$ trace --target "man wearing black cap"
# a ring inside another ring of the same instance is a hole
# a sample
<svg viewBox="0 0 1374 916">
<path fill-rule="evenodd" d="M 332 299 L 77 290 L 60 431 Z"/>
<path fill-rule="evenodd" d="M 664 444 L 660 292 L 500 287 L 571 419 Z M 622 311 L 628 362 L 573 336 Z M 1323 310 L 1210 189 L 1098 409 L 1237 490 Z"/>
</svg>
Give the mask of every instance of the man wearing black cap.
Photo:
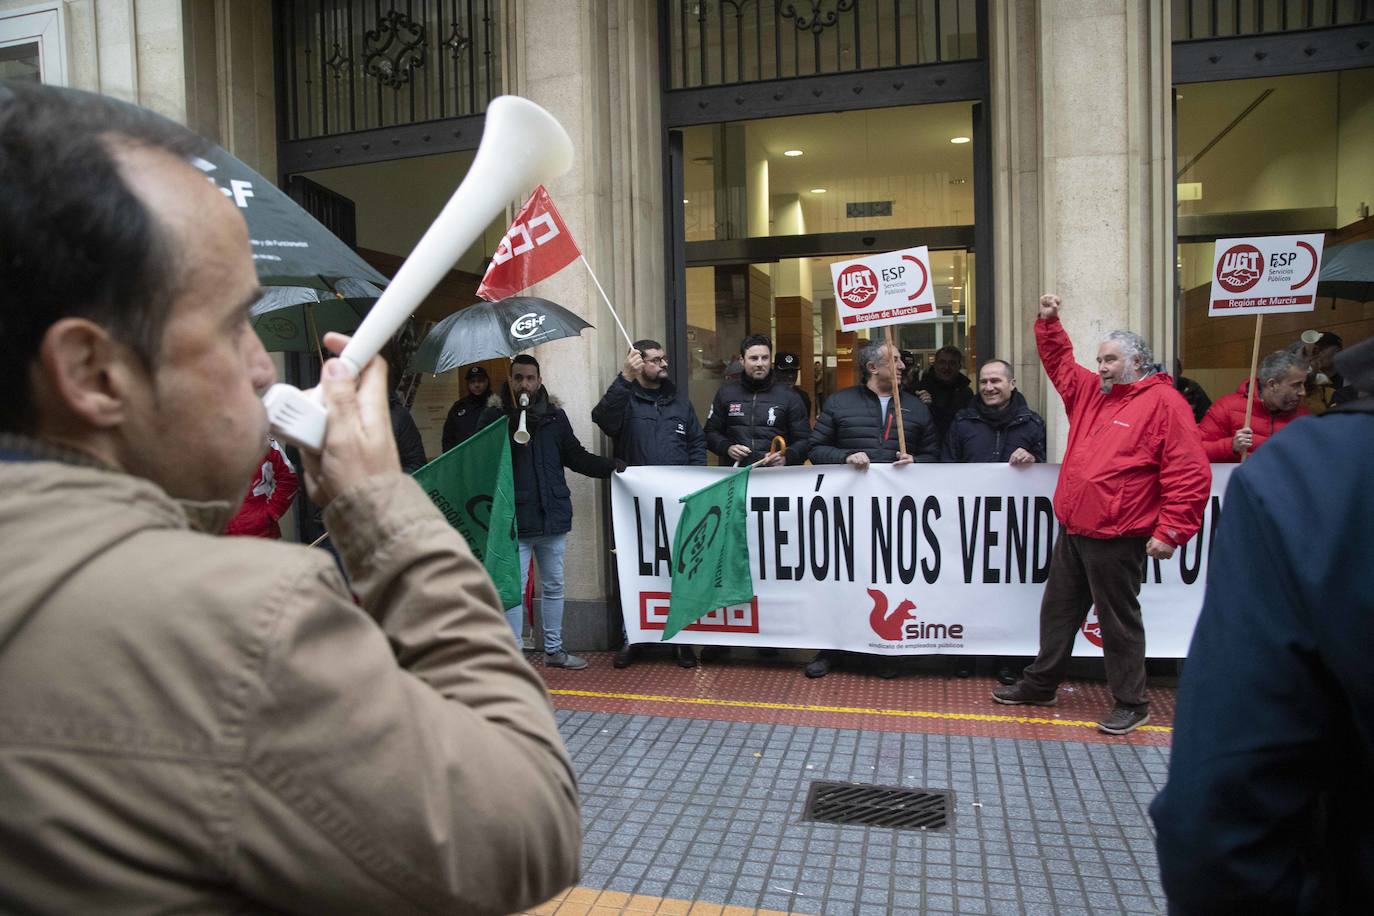
<svg viewBox="0 0 1374 916">
<path fill-rule="evenodd" d="M 481 365 L 473 365 L 466 371 L 467 394 L 453 404 L 447 416 L 442 432 L 442 450 L 446 452 L 471 436 L 478 430 L 478 420 L 487 403 L 490 381 L 486 371 Z"/>
<path fill-rule="evenodd" d="M 776 356 L 774 364 L 774 372 L 783 384 L 790 387 L 801 399 L 806 409 L 806 417 L 809 426 L 812 413 L 812 402 L 809 394 L 802 387 L 797 384 L 801 361 L 797 355 L 788 351 L 780 351 Z"/>
</svg>

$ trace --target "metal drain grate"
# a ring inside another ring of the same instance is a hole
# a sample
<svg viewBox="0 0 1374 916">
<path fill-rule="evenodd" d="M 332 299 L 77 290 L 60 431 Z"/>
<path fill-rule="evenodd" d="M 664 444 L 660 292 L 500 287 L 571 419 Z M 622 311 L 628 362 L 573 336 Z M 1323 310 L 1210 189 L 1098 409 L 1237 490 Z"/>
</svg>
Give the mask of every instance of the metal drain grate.
<svg viewBox="0 0 1374 916">
<path fill-rule="evenodd" d="M 802 819 L 833 823 L 905 829 L 939 829 L 947 826 L 950 808 L 950 792 L 858 784 L 816 781 L 812 783 Z"/>
</svg>

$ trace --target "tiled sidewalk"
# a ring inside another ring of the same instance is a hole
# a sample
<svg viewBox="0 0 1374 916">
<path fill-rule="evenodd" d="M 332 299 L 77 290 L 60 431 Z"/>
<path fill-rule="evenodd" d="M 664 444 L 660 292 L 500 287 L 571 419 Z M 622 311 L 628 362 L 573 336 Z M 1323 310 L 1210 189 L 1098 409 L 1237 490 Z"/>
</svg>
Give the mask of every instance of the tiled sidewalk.
<svg viewBox="0 0 1374 916">
<path fill-rule="evenodd" d="M 581 779 L 585 836 L 582 884 L 588 888 L 745 907 L 821 914 L 1012 913 L 1151 913 L 1163 910 L 1145 807 L 1165 777 L 1166 751 L 1153 747 L 909 734 L 562 711 L 558 718 Z M 800 820 L 809 784 L 818 779 L 953 790 L 954 821 L 947 830 L 918 832 L 818 824 Z"/>
</svg>

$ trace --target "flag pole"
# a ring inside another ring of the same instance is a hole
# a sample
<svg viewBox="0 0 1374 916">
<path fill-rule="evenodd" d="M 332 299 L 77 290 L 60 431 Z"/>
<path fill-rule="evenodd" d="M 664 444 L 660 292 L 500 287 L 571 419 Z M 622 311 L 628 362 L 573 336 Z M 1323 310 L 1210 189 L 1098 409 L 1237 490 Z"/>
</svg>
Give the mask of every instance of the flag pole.
<svg viewBox="0 0 1374 916">
<path fill-rule="evenodd" d="M 620 320 L 610 300 L 586 258 L 584 254 L 578 254 L 617 325 L 620 331 L 625 338 L 628 346 L 633 347 L 633 341 Z"/>
<path fill-rule="evenodd" d="M 893 376 L 893 403 L 895 407 L 895 418 L 898 429 L 899 452 L 904 454 L 907 450 L 904 429 L 904 424 L 900 399 L 900 395 L 902 391 L 901 380 L 894 371 Z M 894 340 L 891 323 L 885 327 L 887 344 L 891 351 L 889 358 L 895 370 L 895 364 L 898 358 L 898 352 Z"/>
<path fill-rule="evenodd" d="M 1263 319 L 1264 314 L 1260 313 L 1256 315 L 1255 333 L 1250 370 L 1245 416 L 1244 427 L 1249 428 L 1251 424 L 1253 403 L 1255 395 L 1256 377 Z M 1250 449 L 1246 448 L 1240 453 L 1240 463 L 1244 462 Z"/>
</svg>

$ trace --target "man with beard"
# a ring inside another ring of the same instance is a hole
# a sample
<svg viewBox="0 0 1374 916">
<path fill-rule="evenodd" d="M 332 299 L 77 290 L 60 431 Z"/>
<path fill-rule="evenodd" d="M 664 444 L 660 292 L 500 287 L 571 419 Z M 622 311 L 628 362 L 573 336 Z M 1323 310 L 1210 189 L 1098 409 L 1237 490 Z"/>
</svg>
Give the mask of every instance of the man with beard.
<svg viewBox="0 0 1374 916">
<path fill-rule="evenodd" d="M 1035 332 L 1042 363 L 1063 400 L 1071 426 L 1054 498 L 1054 511 L 1064 531 L 1055 541 L 1041 608 L 1039 654 L 1016 684 L 995 689 L 992 697 L 998 704 L 1055 706 L 1076 636 L 1094 606 L 1100 622 L 1108 684 L 1115 701 L 1114 709 L 1097 727 L 1106 734 L 1125 735 L 1148 721 L 1145 662 L 1145 632 L 1138 598 L 1148 557 L 1165 561 L 1199 529 L 1212 478 L 1190 408 L 1167 375 L 1158 370 L 1145 339 L 1129 331 L 1113 331 L 1098 347 L 1096 374 L 1074 362 L 1072 345 L 1059 320 L 1060 298 L 1047 294 L 1041 298 Z"/>
<path fill-rule="evenodd" d="M 961 370 L 963 363 L 963 353 L 957 346 L 947 345 L 936 352 L 934 364 L 910 390 L 929 408 L 935 424 L 938 437 L 942 441 L 957 412 L 969 405 L 973 398 L 970 380 Z"/>
<path fill-rule="evenodd" d="M 1282 350 L 1267 355 L 1259 364 L 1256 375 L 1258 384 L 1251 411 L 1250 425 L 1246 425 L 1245 418 L 1250 380 L 1242 382 L 1237 391 L 1222 397 L 1212 404 L 1199 425 L 1199 432 L 1209 460 L 1215 463 L 1238 462 L 1243 454 L 1257 448 L 1294 419 L 1310 414 L 1303 402 L 1306 394 L 1307 365 L 1301 356 Z"/>
<path fill-rule="evenodd" d="M 662 344 L 652 339 L 638 340 L 628 353 L 623 367 L 592 412 L 592 420 L 614 442 L 614 456 L 629 466 L 658 465 L 663 466 L 706 465 L 705 437 L 691 403 L 679 394 L 669 376 L 667 358 Z M 613 661 L 615 668 L 626 668 L 632 663 L 637 647 L 626 639 Z M 674 646 L 675 657 L 680 667 L 691 668 L 697 665 L 695 650 L 689 645 Z"/>
<path fill-rule="evenodd" d="M 978 373 L 979 392 L 970 405 L 957 413 L 945 437 L 941 461 L 952 463 L 1007 463 L 1013 465 L 1025 465 L 1046 461 L 1046 435 L 1044 420 L 1031 409 L 1017 388 L 1010 363 L 995 359 L 985 363 Z M 1029 660 L 999 659 L 997 678 L 1004 685 L 1014 684 L 1017 678 L 1014 672 Z M 956 675 L 967 678 L 974 673 L 974 659 L 969 656 L 957 656 Z"/>
<path fill-rule="evenodd" d="M 490 388 L 489 375 L 481 365 L 474 365 L 467 370 L 466 377 L 467 394 L 455 401 L 447 415 L 442 432 L 442 451 L 446 452 L 464 441 L 478 431 L 478 422 L 487 404 Z"/>
<path fill-rule="evenodd" d="M 531 555 L 537 559 L 540 581 L 540 608 L 546 666 L 573 670 L 587 668 L 585 659 L 567 652 L 562 639 L 564 604 L 564 561 L 567 535 L 572 529 L 573 508 L 564 472 L 565 467 L 592 478 L 607 479 L 613 471 L 624 468 L 624 463 L 589 453 L 578 440 L 564 411 L 542 384 L 539 362 L 532 356 L 520 353 L 512 361 L 510 380 L 499 396 L 493 395 L 479 422 L 479 430 L 504 415 L 509 420 L 522 591 L 527 587 Z M 518 645 L 523 632 L 523 605 L 517 605 L 505 611 Z M 523 445 L 513 441 L 523 411 L 530 439 Z"/>
<path fill-rule="evenodd" d="M 715 395 L 705 426 L 706 446 L 721 459 L 722 464 L 748 465 L 761 460 L 761 467 L 803 463 L 810 429 L 805 405 L 793 390 L 776 378 L 772 370 L 772 347 L 767 337 L 753 334 L 742 341 L 740 351 L 743 373 L 739 381 L 726 381 Z M 769 454 L 770 444 L 776 435 L 783 436 L 788 445 L 786 453 Z"/>
</svg>

